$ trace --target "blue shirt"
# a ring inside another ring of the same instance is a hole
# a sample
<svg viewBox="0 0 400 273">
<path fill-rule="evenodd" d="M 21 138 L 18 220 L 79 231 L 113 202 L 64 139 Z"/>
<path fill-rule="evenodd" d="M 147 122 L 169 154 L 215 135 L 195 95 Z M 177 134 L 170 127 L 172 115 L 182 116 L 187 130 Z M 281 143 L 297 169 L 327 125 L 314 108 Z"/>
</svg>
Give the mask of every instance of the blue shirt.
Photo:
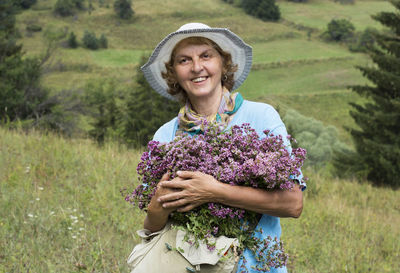
<svg viewBox="0 0 400 273">
<path fill-rule="evenodd" d="M 244 123 L 249 123 L 251 128 L 255 129 L 259 136 L 261 137 L 265 136 L 263 132 L 264 130 L 268 130 L 276 136 L 280 134 L 290 150 L 290 144 L 286 137 L 287 133 L 286 128 L 276 110 L 270 105 L 262 103 L 244 100 L 242 105 L 233 117 L 227 128 L 236 125 L 241 125 Z M 256 236 L 260 238 L 265 238 L 268 236 L 280 238 L 281 233 L 280 218 L 263 214 L 256 228 L 257 230 L 262 227 L 263 233 L 256 233 Z M 155 134 L 153 139 L 163 143 L 170 142 L 174 139 L 178 126 L 178 119 L 176 117 L 159 128 Z M 247 261 L 246 266 L 250 273 L 259 273 L 259 271 L 252 270 L 251 266 L 257 264 L 251 251 L 247 249 L 243 254 Z M 288 272 L 284 266 L 283 268 L 274 268 L 268 272 L 275 273 L 283 273 Z M 300 183 L 304 190 L 306 185 L 304 183 Z M 302 176 L 296 178 L 301 181 Z M 238 269 L 242 262 L 240 261 Z"/>
</svg>

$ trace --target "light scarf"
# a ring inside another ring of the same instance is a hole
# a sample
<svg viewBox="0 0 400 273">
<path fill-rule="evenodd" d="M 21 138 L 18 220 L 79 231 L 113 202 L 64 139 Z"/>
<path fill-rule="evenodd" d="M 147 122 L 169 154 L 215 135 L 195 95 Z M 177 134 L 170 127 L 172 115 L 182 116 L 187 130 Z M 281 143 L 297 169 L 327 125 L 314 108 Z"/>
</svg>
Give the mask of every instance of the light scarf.
<svg viewBox="0 0 400 273">
<path fill-rule="evenodd" d="M 199 114 L 194 111 L 191 106 L 191 105 L 188 99 L 186 103 L 180 110 L 178 116 L 178 121 L 179 125 L 177 130 L 176 135 L 180 135 L 185 132 L 191 135 L 195 135 L 203 132 L 203 125 L 205 120 L 207 123 L 216 122 L 220 127 L 225 128 L 229 123 L 237 111 L 243 103 L 243 98 L 240 93 L 230 93 L 229 90 L 223 87 L 223 92 L 220 104 L 217 113 L 208 116 Z"/>
</svg>

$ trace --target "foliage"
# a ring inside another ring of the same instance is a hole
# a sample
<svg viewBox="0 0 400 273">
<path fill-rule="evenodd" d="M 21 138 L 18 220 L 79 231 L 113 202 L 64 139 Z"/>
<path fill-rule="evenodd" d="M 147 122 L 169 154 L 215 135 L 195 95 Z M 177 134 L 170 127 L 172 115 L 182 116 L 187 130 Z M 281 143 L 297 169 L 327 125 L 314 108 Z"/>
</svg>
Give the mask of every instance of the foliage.
<svg viewBox="0 0 400 273">
<path fill-rule="evenodd" d="M 346 19 L 333 19 L 328 23 L 327 28 L 327 32 L 330 38 L 331 39 L 335 41 L 344 41 L 352 36 L 355 29 L 354 25 L 348 20 Z"/>
<path fill-rule="evenodd" d="M 76 39 L 76 34 L 75 36 L 74 32 L 70 32 L 69 36 L 68 37 L 67 43 L 70 48 L 76 48 L 78 47 L 78 43 Z"/>
<path fill-rule="evenodd" d="M 84 8 L 84 0 L 57 0 L 56 4 L 55 2 L 54 10 L 55 14 L 57 14 L 61 16 L 70 16 L 74 14 L 76 9 L 83 10 Z"/>
<path fill-rule="evenodd" d="M 303 3 L 309 1 L 307 0 L 287 0 L 290 2 L 294 2 Z"/>
<path fill-rule="evenodd" d="M 130 19 L 134 14 L 134 12 L 131 7 L 131 0 L 115 0 L 114 5 L 114 10 L 120 19 Z"/>
<path fill-rule="evenodd" d="M 83 45 L 87 48 L 90 49 L 95 50 L 99 48 L 99 41 L 96 36 L 95 33 L 87 30 L 85 30 L 82 40 Z"/>
<path fill-rule="evenodd" d="M 245 11 L 247 13 L 258 18 L 259 18 L 264 21 L 278 21 L 280 18 L 280 11 L 278 6 L 276 5 L 275 0 L 242 0 L 241 5 L 241 6 Z"/>
<path fill-rule="evenodd" d="M 108 79 L 88 82 L 85 88 L 84 100 L 88 108 L 89 114 L 92 118 L 91 124 L 93 128 L 89 131 L 89 135 L 95 139 L 100 144 L 104 144 L 105 141 L 110 139 L 115 140 L 119 140 L 120 132 L 121 128 L 120 124 L 123 117 L 123 90 L 119 89 L 116 81 Z"/>
<path fill-rule="evenodd" d="M 350 113 L 359 128 L 349 128 L 357 152 L 353 154 L 339 154 L 336 166 L 340 173 L 356 171 L 360 174 L 364 174 L 369 180 L 378 185 L 388 185 L 394 187 L 400 187 L 399 177 L 400 173 L 400 139 L 398 135 L 400 131 L 400 20 L 399 12 L 381 12 L 373 18 L 392 30 L 388 33 L 378 33 L 374 35 L 378 46 L 371 49 L 367 52 L 375 64 L 375 66 L 366 67 L 358 66 L 361 71 L 374 85 L 358 86 L 351 86 L 352 90 L 362 96 L 368 98 L 368 103 L 362 104 L 351 103 L 353 109 Z M 400 11 L 400 0 L 390 2 Z M 347 166 L 343 162 L 352 164 Z"/>
<path fill-rule="evenodd" d="M 304 116 L 294 110 L 288 110 L 283 118 L 288 129 L 289 134 L 295 138 L 296 138 L 297 142 L 294 147 L 301 146 L 307 150 L 307 159 L 305 165 L 308 166 L 312 166 L 316 168 L 320 168 L 327 164 L 332 159 L 334 151 L 347 151 L 349 150 L 343 142 L 339 141 L 337 131 L 335 127 L 331 125 L 325 127 L 322 122 L 314 119 L 314 118 Z"/>
<path fill-rule="evenodd" d="M 123 137 L 130 146 L 135 146 L 140 145 L 145 146 L 152 138 L 157 129 L 165 123 L 176 116 L 179 110 L 179 104 L 162 96 L 152 89 L 146 80 L 142 72 L 138 68 L 136 76 L 136 85 L 130 89 L 126 99 L 126 107 L 127 111 L 123 127 Z M 147 57 L 143 56 L 139 67 L 147 61 Z"/>
<path fill-rule="evenodd" d="M 24 9 L 28 9 L 38 1 L 36 0 L 14 0 L 14 5 L 18 7 L 20 7 Z"/>
<path fill-rule="evenodd" d="M 365 52 L 370 48 L 372 48 L 375 44 L 375 36 L 374 36 L 377 31 L 376 29 L 369 27 L 367 27 L 364 31 L 355 35 L 355 41 L 349 45 L 349 49 L 352 51 L 359 52 Z"/>
</svg>

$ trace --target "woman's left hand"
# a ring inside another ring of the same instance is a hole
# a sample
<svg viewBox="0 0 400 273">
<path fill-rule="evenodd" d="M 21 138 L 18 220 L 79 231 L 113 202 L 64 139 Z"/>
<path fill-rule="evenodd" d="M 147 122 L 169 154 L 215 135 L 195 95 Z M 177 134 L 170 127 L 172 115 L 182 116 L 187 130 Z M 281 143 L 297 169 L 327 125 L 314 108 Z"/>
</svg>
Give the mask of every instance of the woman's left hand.
<svg viewBox="0 0 400 273">
<path fill-rule="evenodd" d="M 177 177 L 170 181 L 164 181 L 160 182 L 162 187 L 174 189 L 178 191 L 164 195 L 157 200 L 162 203 L 164 208 L 176 208 L 178 212 L 186 212 L 205 203 L 213 201 L 213 189 L 221 183 L 210 175 L 205 174 L 201 172 L 181 171 L 177 171 Z"/>
</svg>

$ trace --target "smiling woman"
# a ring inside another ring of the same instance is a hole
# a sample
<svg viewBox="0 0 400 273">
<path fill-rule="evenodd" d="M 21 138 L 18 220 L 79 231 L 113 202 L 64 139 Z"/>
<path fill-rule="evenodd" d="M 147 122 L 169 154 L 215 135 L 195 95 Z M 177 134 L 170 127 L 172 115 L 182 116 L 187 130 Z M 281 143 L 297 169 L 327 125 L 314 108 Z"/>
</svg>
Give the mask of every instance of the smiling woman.
<svg viewBox="0 0 400 273">
<path fill-rule="evenodd" d="M 204 121 L 217 123 L 220 128 L 228 129 L 233 126 L 248 123 L 261 137 L 266 129 L 275 136 L 281 136 L 290 153 L 291 149 L 286 137 L 287 133 L 285 127 L 276 111 L 269 105 L 244 100 L 240 93 L 233 93 L 246 79 L 251 67 L 252 59 L 252 49 L 235 34 L 224 28 L 214 28 L 198 23 L 191 23 L 183 26 L 177 31 L 168 35 L 155 49 L 148 62 L 142 68 L 147 80 L 154 89 L 162 95 L 185 103 L 177 117 L 164 125 L 155 133 L 154 140 L 163 143 L 171 142 L 177 135 L 188 135 L 193 136 L 205 133 Z M 279 239 L 281 231 L 279 217 L 299 217 L 302 210 L 302 190 L 306 186 L 301 183 L 288 190 L 275 190 L 271 191 L 219 182 L 217 177 L 198 171 L 179 170 L 171 180 L 169 172 L 163 175 L 149 204 L 143 230 L 138 232 L 147 242 L 135 248 L 129 260 L 133 268 L 133 272 L 187 272 L 178 267 L 159 249 L 156 255 L 150 261 L 156 258 L 161 269 L 145 262 L 140 263 L 149 252 L 149 248 L 157 249 L 156 244 L 171 235 L 168 231 L 171 213 L 192 211 L 202 205 L 211 202 L 259 213 L 258 223 L 254 230 L 254 236 L 262 240 L 270 237 Z M 191 265 L 202 265 L 201 272 L 258 272 L 264 266 L 258 257 L 247 248 L 240 254 L 230 251 L 234 259 L 229 263 L 219 262 L 213 268 L 202 264 L 212 264 L 206 259 L 210 253 L 190 248 L 190 253 L 196 253 L 195 257 L 201 257 L 203 261 Z M 216 243 L 221 242 L 222 246 L 217 249 L 234 249 L 234 240 L 218 241 L 225 236 L 215 237 Z M 285 266 L 275 264 L 262 272 L 286 272 Z M 176 240 L 176 246 L 180 245 L 182 238 L 176 235 L 172 241 Z M 302 181 L 302 175 L 286 179 Z M 220 254 L 215 253 L 217 262 Z"/>
</svg>

